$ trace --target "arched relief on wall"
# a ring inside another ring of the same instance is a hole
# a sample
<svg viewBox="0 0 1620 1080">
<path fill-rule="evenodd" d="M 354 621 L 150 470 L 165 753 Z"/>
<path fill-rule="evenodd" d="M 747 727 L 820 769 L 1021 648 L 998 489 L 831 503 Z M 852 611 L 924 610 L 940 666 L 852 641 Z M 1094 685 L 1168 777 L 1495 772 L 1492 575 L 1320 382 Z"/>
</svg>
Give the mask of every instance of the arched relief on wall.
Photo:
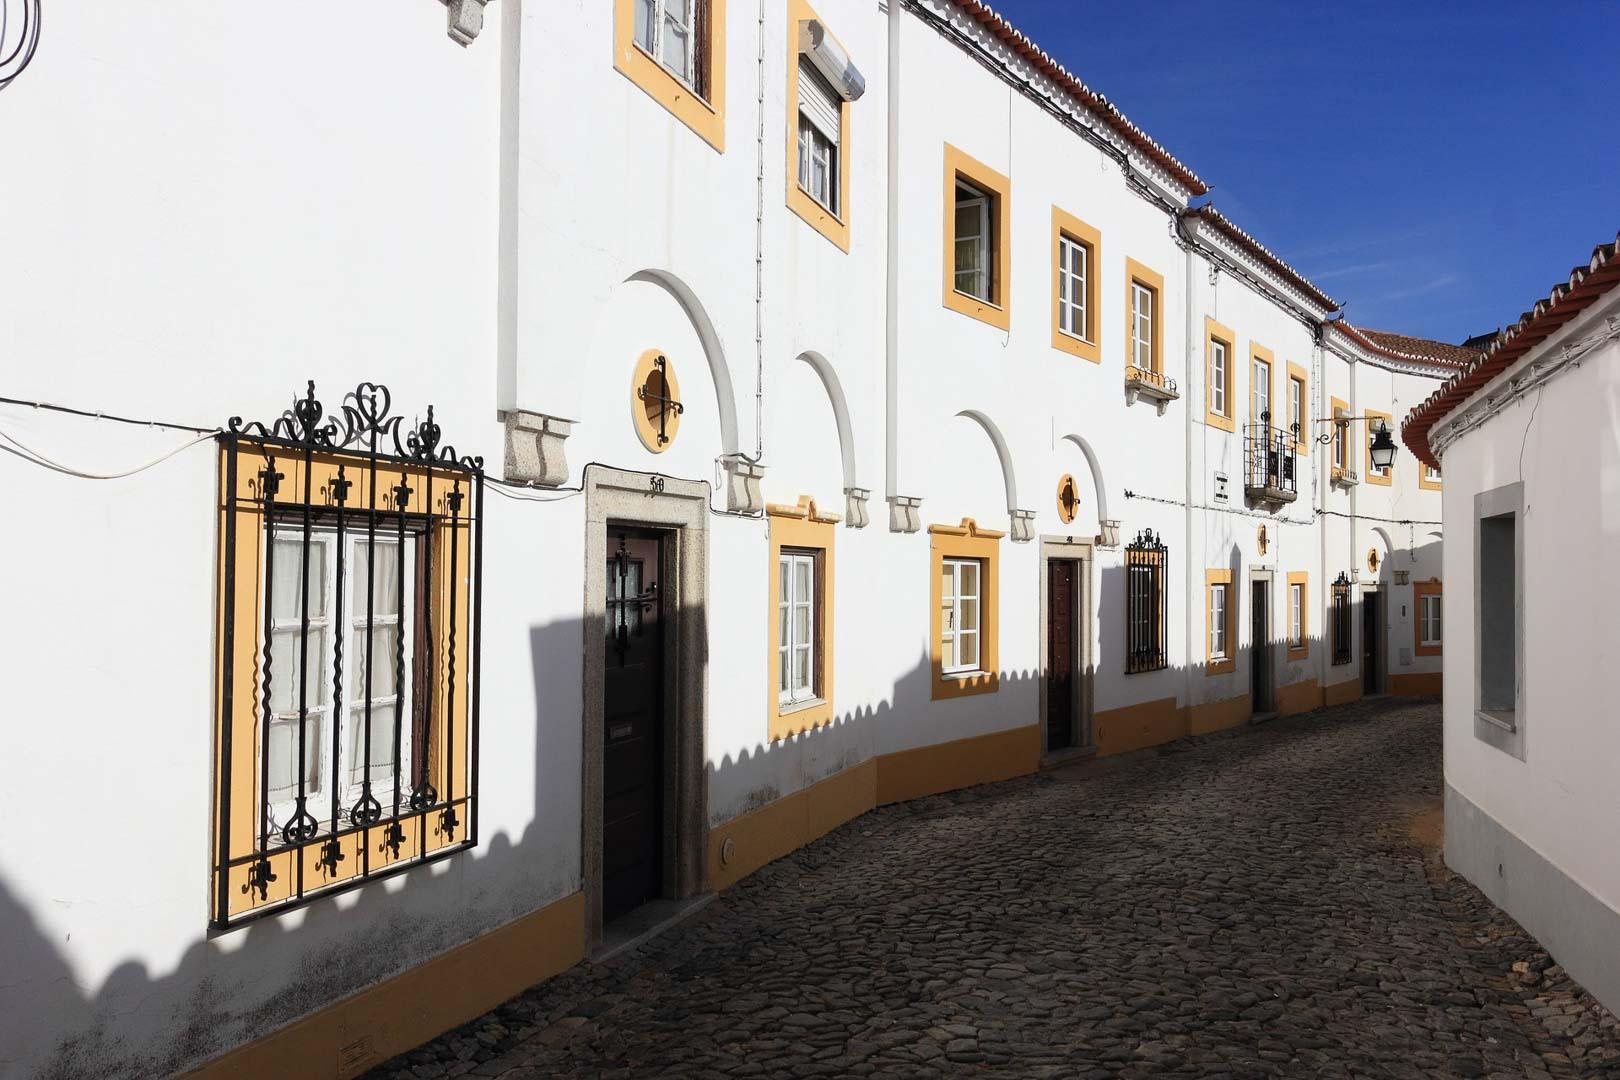
<svg viewBox="0 0 1620 1080">
<path fill-rule="evenodd" d="M 1013 462 L 1005 439 L 996 424 L 980 411 L 971 409 L 958 412 L 956 416 L 973 420 L 989 438 L 996 453 L 1003 475 L 1007 508 L 1010 520 L 1010 538 L 1016 542 L 1027 542 L 1034 537 L 1034 512 L 1020 509 L 1018 505 L 1016 478 Z"/>
<path fill-rule="evenodd" d="M 846 498 L 846 526 L 856 528 L 864 527 L 868 523 L 867 501 L 870 490 L 860 487 L 857 476 L 855 447 L 847 400 L 835 369 L 822 353 L 807 349 L 799 354 L 798 359 L 806 363 L 815 371 L 827 393 L 834 415 L 839 444 L 843 487 Z"/>
<path fill-rule="evenodd" d="M 710 372 L 717 403 L 717 413 L 721 439 L 721 456 L 730 456 L 738 453 L 735 397 L 728 365 L 719 336 L 705 308 L 688 285 L 675 275 L 661 269 L 644 269 L 629 276 L 625 281 L 651 284 L 666 291 L 677 303 L 690 321 L 701 343 Z"/>
<path fill-rule="evenodd" d="M 1092 478 L 1092 490 L 1099 526 L 1099 545 L 1105 547 L 1118 546 L 1118 522 L 1110 518 L 1107 505 L 1107 488 L 1102 470 L 1096 454 L 1085 438 L 1078 434 L 1067 434 L 1062 439 L 1075 445 L 1085 457 Z"/>
</svg>

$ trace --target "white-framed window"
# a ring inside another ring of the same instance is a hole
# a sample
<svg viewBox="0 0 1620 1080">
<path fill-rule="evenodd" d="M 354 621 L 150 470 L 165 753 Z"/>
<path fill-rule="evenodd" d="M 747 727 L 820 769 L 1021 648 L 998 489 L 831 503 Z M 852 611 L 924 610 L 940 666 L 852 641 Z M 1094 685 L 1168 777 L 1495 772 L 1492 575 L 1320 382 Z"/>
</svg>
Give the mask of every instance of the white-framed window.
<svg viewBox="0 0 1620 1080">
<path fill-rule="evenodd" d="M 800 63 L 798 78 L 799 124 L 798 185 L 815 201 L 836 216 L 843 211 L 838 204 L 840 157 L 842 137 L 842 101 L 825 79 L 810 63 Z"/>
<path fill-rule="evenodd" d="M 1214 412 L 1223 416 L 1228 416 L 1227 399 L 1227 379 L 1229 360 L 1229 351 L 1226 343 L 1218 339 L 1212 339 L 1210 348 L 1211 360 L 1211 407 Z"/>
<path fill-rule="evenodd" d="M 1441 602 L 1443 597 L 1437 593 L 1428 593 L 1419 597 L 1419 644 L 1425 646 L 1438 646 L 1442 644 Z"/>
<path fill-rule="evenodd" d="M 1208 655 L 1211 660 L 1223 660 L 1228 658 L 1227 617 L 1228 585 L 1223 583 L 1209 585 L 1209 636 Z"/>
<path fill-rule="evenodd" d="M 941 603 L 942 671 L 947 674 L 981 671 L 980 646 L 982 561 L 977 559 L 946 558 L 942 561 L 941 582 Z"/>
<path fill-rule="evenodd" d="M 955 221 L 954 286 L 957 291 L 987 302 L 992 302 L 993 256 L 991 229 L 992 196 L 958 178 L 956 186 Z"/>
<path fill-rule="evenodd" d="M 779 699 L 784 705 L 817 699 L 817 590 L 818 586 L 817 557 L 813 552 L 783 550 L 779 557 L 779 612 L 778 679 Z"/>
<path fill-rule="evenodd" d="M 270 714 L 266 793 L 273 836 L 296 814 L 299 785 L 299 717 L 304 715 L 302 769 L 306 810 L 325 827 L 330 817 L 334 717 L 339 719 L 336 775 L 341 778 L 340 810 L 359 800 L 367 774 L 366 725 L 369 704 L 371 795 L 387 806 L 393 797 L 395 708 L 401 709 L 401 784 L 408 790 L 413 729 L 412 688 L 414 579 L 403 575 L 398 538 L 377 536 L 370 585 L 371 612 L 367 617 L 367 579 L 371 548 L 365 533 L 346 532 L 345 575 L 340 608 L 337 576 L 337 536 L 331 529 L 312 529 L 308 549 L 308 637 L 302 641 L 305 605 L 303 527 L 290 524 L 276 527 L 274 538 L 275 573 L 270 602 L 271 646 Z M 333 701 L 333 677 L 342 637 L 340 700 Z M 407 535 L 405 563 L 408 568 L 415 542 Z"/>
<path fill-rule="evenodd" d="M 1304 647 L 1304 586 L 1299 583 L 1294 583 L 1289 586 L 1290 598 L 1289 627 L 1289 643 L 1292 648 L 1298 649 Z"/>
<path fill-rule="evenodd" d="M 1298 441 L 1304 434 L 1303 400 L 1304 386 L 1302 380 L 1290 376 L 1289 383 L 1288 416 L 1289 429 Z"/>
<path fill-rule="evenodd" d="M 1346 415 L 1343 409 L 1335 409 L 1334 415 L 1335 419 L 1332 443 L 1332 464 L 1334 468 L 1342 470 L 1346 467 L 1346 432 L 1349 424 L 1342 418 Z"/>
<path fill-rule="evenodd" d="M 1153 327 L 1155 290 L 1134 279 L 1131 283 L 1132 310 L 1132 362 L 1138 368 L 1145 371 L 1153 371 Z"/>
<path fill-rule="evenodd" d="M 1270 408 L 1271 367 L 1269 362 L 1255 357 L 1252 362 L 1252 409 L 1251 422 L 1256 423 L 1267 423 Z"/>
<path fill-rule="evenodd" d="M 697 52 L 695 42 L 695 9 L 700 0 L 636 0 L 634 38 L 638 46 L 685 85 L 695 87 L 697 80 Z"/>
<path fill-rule="evenodd" d="M 1087 340 L 1092 338 L 1087 308 L 1087 287 L 1091 271 L 1089 247 L 1065 234 L 1059 234 L 1059 260 L 1057 280 L 1060 329 L 1065 333 Z"/>
<path fill-rule="evenodd" d="M 1424 478 L 1426 482 L 1433 484 L 1440 484 L 1442 478 L 1441 471 L 1433 466 L 1424 464 Z"/>
</svg>

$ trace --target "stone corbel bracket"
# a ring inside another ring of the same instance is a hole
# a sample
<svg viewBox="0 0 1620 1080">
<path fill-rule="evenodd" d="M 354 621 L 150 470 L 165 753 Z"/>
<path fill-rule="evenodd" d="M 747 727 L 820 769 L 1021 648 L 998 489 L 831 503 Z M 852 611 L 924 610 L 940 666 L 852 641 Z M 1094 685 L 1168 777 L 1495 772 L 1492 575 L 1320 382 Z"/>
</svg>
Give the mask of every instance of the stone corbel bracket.
<svg viewBox="0 0 1620 1080">
<path fill-rule="evenodd" d="M 890 511 L 889 527 L 891 532 L 900 533 L 917 533 L 920 529 L 920 507 L 922 499 L 918 497 L 898 496 L 889 496 L 887 500 Z"/>
<path fill-rule="evenodd" d="M 1034 538 L 1036 512 L 1031 510 L 1013 509 L 1010 513 L 1010 539 L 1016 543 L 1028 543 Z"/>
<path fill-rule="evenodd" d="M 553 487 L 562 485 L 569 477 L 564 451 L 564 445 L 571 432 L 572 422 L 545 414 L 523 411 L 512 411 L 504 414 L 505 432 L 505 478 Z"/>
<path fill-rule="evenodd" d="M 722 467 L 724 471 L 728 510 L 735 513 L 761 513 L 765 509 L 761 491 L 761 483 L 764 467 L 738 456 L 722 458 Z"/>
<path fill-rule="evenodd" d="M 870 494 L 870 490 L 858 487 L 844 488 L 846 499 L 845 525 L 849 528 L 865 528 L 869 522 L 868 502 Z"/>
<path fill-rule="evenodd" d="M 450 38 L 463 47 L 469 46 L 482 30 L 484 21 L 484 8 L 490 0 L 440 0 L 447 6 L 447 31 Z"/>
<path fill-rule="evenodd" d="M 1112 550 L 1118 548 L 1120 535 L 1120 521 L 1113 519 L 1105 519 L 1099 522 L 1099 532 L 1095 538 L 1095 545 L 1100 548 Z"/>
</svg>

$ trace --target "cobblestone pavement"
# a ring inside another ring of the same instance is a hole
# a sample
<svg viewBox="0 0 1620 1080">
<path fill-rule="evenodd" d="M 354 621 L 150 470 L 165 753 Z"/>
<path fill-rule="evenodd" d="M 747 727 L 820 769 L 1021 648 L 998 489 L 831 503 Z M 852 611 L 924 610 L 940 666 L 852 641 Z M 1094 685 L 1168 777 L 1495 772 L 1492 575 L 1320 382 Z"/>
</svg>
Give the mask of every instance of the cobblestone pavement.
<svg viewBox="0 0 1620 1080">
<path fill-rule="evenodd" d="M 872 1077 L 1401 1076 L 1620 1076 L 1620 1037 L 1613 1017 L 1594 1004 L 1520 928 L 1440 863 L 1441 719 L 1436 702 L 1380 701 L 1327 710 L 1133 756 L 877 810 L 743 881 L 686 923 L 605 965 L 578 967 L 373 1072 L 373 1078 L 480 1077 Z"/>
</svg>

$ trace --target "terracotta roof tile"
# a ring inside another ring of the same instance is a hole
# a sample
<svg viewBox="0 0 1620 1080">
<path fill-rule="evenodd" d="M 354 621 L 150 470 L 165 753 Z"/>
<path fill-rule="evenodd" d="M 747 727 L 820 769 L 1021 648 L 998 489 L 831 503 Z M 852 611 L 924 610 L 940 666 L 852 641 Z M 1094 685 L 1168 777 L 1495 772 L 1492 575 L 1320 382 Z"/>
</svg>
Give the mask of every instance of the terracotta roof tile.
<svg viewBox="0 0 1620 1080">
<path fill-rule="evenodd" d="M 1466 366 L 1409 413 L 1402 426 L 1402 439 L 1419 459 L 1439 467 L 1429 441 L 1430 430 L 1460 404 L 1593 303 L 1620 284 L 1620 233 L 1615 240 L 1595 247 L 1587 263 L 1573 268 L 1567 281 L 1554 286 L 1547 298 L 1540 300 L 1515 323 L 1502 331 L 1489 349 Z"/>
<path fill-rule="evenodd" d="M 1091 89 L 982 0 L 952 0 L 956 5 L 986 27 L 1022 57 L 1055 82 L 1138 150 L 1172 175 L 1195 196 L 1206 194 L 1210 189 L 1198 176 L 1132 122 L 1101 94 Z"/>
<path fill-rule="evenodd" d="M 1481 356 L 1483 350 L 1386 331 L 1355 327 L 1358 331 L 1376 347 L 1406 358 L 1415 358 L 1455 368 L 1462 368 Z"/>
</svg>

